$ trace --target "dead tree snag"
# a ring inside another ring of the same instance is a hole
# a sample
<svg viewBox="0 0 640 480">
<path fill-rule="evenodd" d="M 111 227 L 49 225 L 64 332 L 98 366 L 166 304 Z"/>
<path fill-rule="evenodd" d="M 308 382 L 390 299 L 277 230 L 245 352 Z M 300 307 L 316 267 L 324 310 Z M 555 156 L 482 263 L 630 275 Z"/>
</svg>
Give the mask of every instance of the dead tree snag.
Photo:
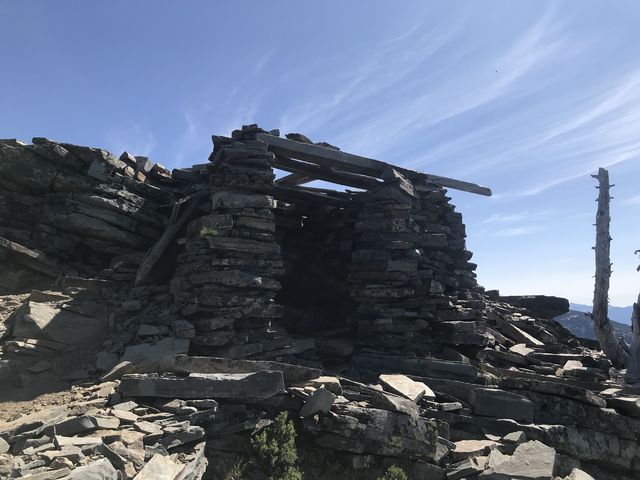
<svg viewBox="0 0 640 480">
<path fill-rule="evenodd" d="M 616 367 L 622 367 L 626 362 L 628 356 L 615 337 L 612 325 L 608 318 L 608 295 L 611 273 L 610 250 L 610 243 L 611 239 L 609 231 L 610 221 L 609 192 L 610 188 L 608 170 L 600 168 L 597 175 L 591 176 L 598 180 L 599 195 L 597 200 L 598 204 L 596 216 L 596 230 L 595 263 L 596 269 L 594 294 L 592 314 L 596 336 L 603 351 Z"/>
</svg>

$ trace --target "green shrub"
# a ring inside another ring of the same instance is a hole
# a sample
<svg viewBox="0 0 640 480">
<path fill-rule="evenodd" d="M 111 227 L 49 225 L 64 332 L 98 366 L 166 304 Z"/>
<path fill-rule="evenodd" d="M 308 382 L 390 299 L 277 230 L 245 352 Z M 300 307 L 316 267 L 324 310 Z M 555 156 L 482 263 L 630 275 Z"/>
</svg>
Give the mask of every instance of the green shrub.
<svg viewBox="0 0 640 480">
<path fill-rule="evenodd" d="M 293 422 L 288 419 L 287 412 L 281 412 L 276 418 L 274 422 L 252 438 L 251 442 L 256 456 L 257 463 L 269 480 L 302 480 L 303 476 L 301 471 L 297 468 L 298 456 L 295 440 L 296 434 Z"/>
<path fill-rule="evenodd" d="M 403 469 L 399 467 L 394 465 L 389 467 L 383 476 L 378 478 L 377 480 L 408 480 L 407 476 Z"/>
<path fill-rule="evenodd" d="M 240 460 L 231 467 L 231 468 L 225 475 L 224 480 L 243 480 L 245 472 L 249 464 L 244 460 Z"/>
</svg>

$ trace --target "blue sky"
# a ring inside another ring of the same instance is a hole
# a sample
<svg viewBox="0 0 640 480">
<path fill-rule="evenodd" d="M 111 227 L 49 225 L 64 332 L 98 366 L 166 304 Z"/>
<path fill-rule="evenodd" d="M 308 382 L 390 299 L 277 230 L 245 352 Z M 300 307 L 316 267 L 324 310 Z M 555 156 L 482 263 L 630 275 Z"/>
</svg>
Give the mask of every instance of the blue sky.
<svg viewBox="0 0 640 480">
<path fill-rule="evenodd" d="M 639 249 L 640 171 L 640 3 L 632 1 L 449 1 L 260 2 L 162 1 L 0 1 L 0 136 L 27 140 L 35 136 L 141 154 L 172 168 L 207 161 L 212 133 L 225 134 L 245 123 L 304 133 L 315 141 L 327 141 L 349 151 L 428 172 L 492 186 L 492 199 L 452 191 L 453 201 L 463 213 L 481 284 L 511 294 L 555 294 L 582 303 L 591 303 L 596 185 L 590 175 L 600 166 L 609 167 L 613 188 L 612 258 L 614 270 L 610 295 L 613 304 L 628 305 L 637 297 L 640 284 L 633 251 Z"/>
</svg>

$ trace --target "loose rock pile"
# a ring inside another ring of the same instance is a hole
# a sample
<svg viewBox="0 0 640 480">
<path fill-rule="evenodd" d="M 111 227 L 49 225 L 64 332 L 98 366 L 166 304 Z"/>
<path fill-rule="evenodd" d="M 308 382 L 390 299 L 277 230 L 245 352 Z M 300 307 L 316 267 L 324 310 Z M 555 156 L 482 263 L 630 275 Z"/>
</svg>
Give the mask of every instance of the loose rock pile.
<svg viewBox="0 0 640 480">
<path fill-rule="evenodd" d="M 105 382 L 90 387 L 72 389 L 73 401 L 66 405 L 48 408 L 0 425 L 0 433 L 4 447 L 0 446 L 0 475 L 4 478 L 49 479 L 78 479 L 97 478 L 107 480 L 116 480 L 120 478 L 153 479 L 167 478 L 184 480 L 201 478 L 208 464 L 204 454 L 204 429 L 200 426 L 210 423 L 215 416 L 217 404 L 214 400 L 174 401 L 157 401 L 151 405 L 139 404 L 133 401 L 119 401 L 123 398 L 116 392 L 117 382 Z"/>
<path fill-rule="evenodd" d="M 465 250 L 465 228 L 442 187 L 415 180 L 392 167 L 364 191 L 330 192 L 274 183 L 273 164 L 293 162 L 255 137 L 264 130 L 249 125 L 228 138 L 216 137 L 210 163 L 168 172 L 147 159 L 124 154 L 118 159 L 105 151 L 35 139 L 33 145 L 0 140 L 0 264 L 3 268 L 0 303 L 0 382 L 13 386 L 0 394 L 30 391 L 54 378 L 65 391 L 58 404 L 0 424 L 0 476 L 11 478 L 151 478 L 184 479 L 223 478 L 236 466 L 245 466 L 247 478 L 261 478 L 254 465 L 252 439 L 285 410 L 296 427 L 300 464 L 306 478 L 378 479 L 390 465 L 402 467 L 411 479 L 514 478 L 565 478 L 632 479 L 640 468 L 640 389 L 624 383 L 605 357 L 550 319 L 565 309 L 565 301 L 546 297 L 502 297 L 477 286 L 470 252 Z M 308 144 L 306 136 L 289 137 Z"/>
</svg>

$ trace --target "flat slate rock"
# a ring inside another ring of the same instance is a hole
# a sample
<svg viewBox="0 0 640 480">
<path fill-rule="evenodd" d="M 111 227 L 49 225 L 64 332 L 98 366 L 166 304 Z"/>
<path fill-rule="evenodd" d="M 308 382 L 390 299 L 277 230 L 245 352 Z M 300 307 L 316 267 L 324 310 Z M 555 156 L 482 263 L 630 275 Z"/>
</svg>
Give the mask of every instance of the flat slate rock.
<svg viewBox="0 0 640 480">
<path fill-rule="evenodd" d="M 507 443 L 512 443 L 519 444 L 523 443 L 527 441 L 527 438 L 525 433 L 521 431 L 516 431 L 508 434 L 503 437 L 502 438 L 503 441 Z"/>
<path fill-rule="evenodd" d="M 84 436 L 86 437 L 67 437 L 59 435 L 55 435 L 55 441 L 59 447 L 70 446 L 78 446 L 93 445 L 97 445 L 102 443 L 102 438 L 98 437 Z"/>
<path fill-rule="evenodd" d="M 476 388 L 471 392 L 470 399 L 474 414 L 479 415 L 500 418 L 511 419 L 528 423 L 533 423 L 533 404 L 529 399 L 523 396 L 497 389 L 487 388 Z"/>
<path fill-rule="evenodd" d="M 640 398 L 636 397 L 622 396 L 624 397 L 613 398 L 608 400 L 607 403 L 608 404 L 621 414 L 637 418 L 640 417 Z"/>
<path fill-rule="evenodd" d="M 316 422 L 306 419 L 302 425 L 307 431 L 315 436 L 315 442 L 319 447 L 358 454 L 368 454 L 427 461 L 432 459 L 436 456 L 437 430 L 435 422 L 391 411 L 367 407 L 368 408 L 347 406 L 338 408 L 329 415 L 323 416 Z"/>
<path fill-rule="evenodd" d="M 174 432 L 168 432 L 166 428 L 163 437 L 157 442 L 168 450 L 186 444 L 194 442 L 201 439 L 205 436 L 205 430 L 201 427 L 192 425 Z"/>
<path fill-rule="evenodd" d="M 264 370 L 252 373 L 240 374 L 205 374 L 193 373 L 186 377 L 179 377 L 159 376 L 155 374 L 130 374 L 123 377 L 120 386 L 120 393 L 126 397 L 149 397 L 194 399 L 227 398 L 269 398 L 285 392 L 283 374 L 279 371 Z"/>
<path fill-rule="evenodd" d="M 494 469 L 488 470 L 481 475 L 481 478 L 491 480 L 509 480 L 513 479 L 534 480 L 548 480 L 553 478 L 553 472 L 555 464 L 555 450 L 552 448 L 538 441 L 533 440 L 522 444 L 518 446 L 512 456 L 499 463 Z"/>
<path fill-rule="evenodd" d="M 20 477 L 21 479 L 26 480 L 53 480 L 58 479 L 63 477 L 66 479 L 73 478 L 67 475 L 72 471 L 67 467 L 56 470 L 47 470 L 36 473 L 29 474 L 27 470 L 26 475 Z M 76 480 L 88 478 L 89 477 L 73 477 Z"/>
<path fill-rule="evenodd" d="M 268 361 L 238 360 L 223 358 L 197 356 L 177 355 L 175 359 L 175 368 L 177 372 L 184 373 L 241 373 L 254 372 L 266 370 L 281 371 L 286 384 L 304 383 L 310 380 L 320 377 L 323 372 L 319 369 L 278 362 Z"/>
<path fill-rule="evenodd" d="M 577 468 L 574 468 L 567 477 L 564 478 L 564 480 L 596 480 L 592 476 L 585 472 Z"/>
<path fill-rule="evenodd" d="M 57 434 L 64 436 L 72 436 L 81 433 L 94 430 L 97 428 L 96 423 L 93 421 L 93 417 L 85 415 L 81 416 L 69 418 L 55 425 Z"/>
<path fill-rule="evenodd" d="M 11 436 L 17 431 L 28 431 L 46 425 L 50 425 L 57 422 L 60 422 L 66 419 L 68 410 L 66 406 L 53 406 L 41 408 L 42 409 L 12 421 L 6 422 L 0 422 L 0 434 Z"/>
<path fill-rule="evenodd" d="M 107 459 L 103 458 L 89 464 L 76 468 L 67 476 L 65 480 L 118 480 L 120 477 L 118 472 Z"/>
<path fill-rule="evenodd" d="M 13 334 L 17 337 L 32 338 L 50 340 L 67 345 L 73 345 L 92 342 L 99 337 L 106 324 L 103 320 L 85 316 L 68 310 L 59 309 L 54 304 L 29 301 L 23 307 L 23 314 L 17 316 Z"/>
<path fill-rule="evenodd" d="M 335 377 L 331 376 L 320 376 L 317 378 L 315 378 L 309 381 L 307 384 L 315 388 L 324 388 L 329 391 L 337 395 L 342 395 L 342 386 L 339 379 Z"/>
<path fill-rule="evenodd" d="M 122 362 L 127 361 L 134 364 L 142 362 L 161 362 L 171 360 L 177 355 L 187 353 L 190 343 L 188 339 L 173 338 L 169 337 L 161 340 L 154 344 L 145 343 L 126 347 L 125 351 L 121 359 Z"/>
<path fill-rule="evenodd" d="M 138 474 L 134 478 L 134 480 L 173 480 L 178 473 L 184 468 L 184 465 L 178 464 L 172 461 L 169 457 L 159 454 L 155 454 Z"/>
<path fill-rule="evenodd" d="M 478 370 L 473 366 L 467 363 L 462 362 L 423 358 L 395 356 L 389 355 L 381 355 L 370 353 L 359 353 L 353 357 L 352 364 L 357 367 L 366 371 L 370 371 L 374 370 L 378 372 L 382 371 L 391 373 L 401 371 L 411 375 L 426 376 L 445 379 L 468 381 L 477 379 L 479 375 Z"/>
<path fill-rule="evenodd" d="M 417 403 L 424 398 L 435 399 L 435 394 L 428 386 L 421 382 L 417 382 L 404 375 L 398 374 L 383 374 L 379 376 L 379 382 L 388 390 L 404 397 L 416 403 Z"/>
<path fill-rule="evenodd" d="M 0 439 L 0 454 L 3 454 L 8 452 L 10 448 L 10 446 L 1 436 Z"/>
<path fill-rule="evenodd" d="M 486 464 L 486 459 L 482 457 L 478 458 L 470 458 L 463 460 L 448 467 L 446 474 L 446 480 L 458 480 L 468 478 L 476 478 L 477 474 L 482 472 Z"/>
<path fill-rule="evenodd" d="M 452 455 L 455 459 L 463 460 L 467 458 L 488 454 L 492 448 L 498 446 L 497 442 L 490 440 L 476 440 L 471 439 L 467 440 L 460 440 L 454 443 L 455 446 Z"/>
<path fill-rule="evenodd" d="M 309 396 L 300 412 L 300 417 L 307 417 L 320 412 L 323 413 L 328 413 L 336 399 L 336 395 L 323 388 L 321 388 L 316 390 Z"/>
<path fill-rule="evenodd" d="M 102 381 L 109 381 L 119 379 L 126 374 L 133 373 L 135 370 L 135 366 L 132 362 L 126 361 L 122 361 L 116 365 L 108 372 L 99 379 Z"/>
<path fill-rule="evenodd" d="M 415 418 L 419 417 L 419 410 L 417 405 L 413 401 L 401 396 L 384 392 L 372 392 L 372 396 L 370 402 L 374 408 L 379 408 L 385 410 L 406 414 Z"/>
</svg>

